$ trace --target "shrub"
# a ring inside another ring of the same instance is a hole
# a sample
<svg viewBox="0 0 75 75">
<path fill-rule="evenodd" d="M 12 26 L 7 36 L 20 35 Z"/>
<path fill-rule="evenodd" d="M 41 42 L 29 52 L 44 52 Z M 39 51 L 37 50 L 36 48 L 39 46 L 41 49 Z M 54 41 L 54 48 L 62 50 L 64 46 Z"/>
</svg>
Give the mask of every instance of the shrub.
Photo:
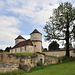
<svg viewBox="0 0 75 75">
<path fill-rule="evenodd" d="M 68 62 L 75 61 L 75 57 L 70 57 L 64 56 L 62 57 L 61 57 L 57 60 L 59 60 L 60 63 L 60 61 L 64 62 Z"/>
</svg>

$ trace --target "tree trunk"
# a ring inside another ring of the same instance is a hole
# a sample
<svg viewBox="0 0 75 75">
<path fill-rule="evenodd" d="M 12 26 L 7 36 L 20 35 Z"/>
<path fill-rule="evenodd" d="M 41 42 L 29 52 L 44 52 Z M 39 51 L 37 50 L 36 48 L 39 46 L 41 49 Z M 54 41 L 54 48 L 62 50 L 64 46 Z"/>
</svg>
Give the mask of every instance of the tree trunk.
<svg viewBox="0 0 75 75">
<path fill-rule="evenodd" d="M 66 31 L 66 56 L 70 57 L 68 56 L 70 56 L 69 49 L 69 33 L 70 32 Z"/>
<path fill-rule="evenodd" d="M 68 56 L 70 56 L 69 47 L 69 25 L 68 14 L 67 15 L 67 20 L 66 31 L 66 56 L 70 57 Z"/>
</svg>

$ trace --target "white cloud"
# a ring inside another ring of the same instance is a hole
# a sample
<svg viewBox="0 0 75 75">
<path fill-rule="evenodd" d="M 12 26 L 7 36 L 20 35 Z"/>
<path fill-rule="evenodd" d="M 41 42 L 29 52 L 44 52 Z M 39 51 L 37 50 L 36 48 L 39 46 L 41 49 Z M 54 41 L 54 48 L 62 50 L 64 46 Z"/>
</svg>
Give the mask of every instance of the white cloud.
<svg viewBox="0 0 75 75">
<path fill-rule="evenodd" d="M 20 24 L 19 20 L 17 18 L 9 16 L 10 17 L 6 16 L 0 16 L 0 45 L 1 43 L 0 47 L 1 45 L 0 49 L 1 48 L 5 46 L 5 47 L 9 44 L 13 44 L 14 43 L 14 39 L 17 35 L 17 34 L 21 32 L 18 28 L 19 27 L 18 24 Z M 3 43 L 3 44 L 2 45 L 2 43 Z M 3 48 L 3 49 L 4 49 L 5 48 Z"/>
<path fill-rule="evenodd" d="M 6 50 L 5 49 L 6 47 L 10 47 L 10 45 L 8 45 L 0 44 L 0 49 Z"/>
<path fill-rule="evenodd" d="M 26 40 L 29 39 L 30 39 L 30 35 L 22 35 Z"/>
<path fill-rule="evenodd" d="M 0 0 L 0 42 L 1 42 L 9 44 L 9 45 L 14 43 L 14 38 L 18 37 L 17 36 L 17 33 L 18 35 L 21 31 L 17 28 L 20 26 L 20 20 L 23 20 L 21 19 L 28 21 L 32 24 L 34 25 L 35 23 L 35 26 L 33 27 L 41 29 L 46 22 L 49 18 L 52 13 L 52 11 L 53 9 L 58 7 L 60 0 Z M 47 47 L 49 43 L 44 41 L 44 38 L 43 41 L 43 46 L 47 48 Z M 66 2 L 66 1 L 74 3 L 72 4 L 75 5 L 74 0 L 62 0 L 62 2 Z M 1 47 L 0 48 L 8 46 L 0 43 L 2 45 L 0 45 Z M 12 12 L 13 15 L 11 16 L 7 16 L 8 14 L 11 15 Z M 27 38 L 29 38 L 29 36 L 23 35 Z M 17 16 L 18 18 L 15 17 L 15 15 L 19 15 Z M 5 16 L 3 16 L 4 14 Z"/>
<path fill-rule="evenodd" d="M 48 50 L 49 42 L 44 40 L 43 38 L 42 41 L 43 48 L 47 48 Z"/>
<path fill-rule="evenodd" d="M 42 25 L 45 24 L 46 20 L 49 18 L 52 13 L 53 8 L 57 7 L 58 5 L 59 4 L 51 5 L 48 3 L 52 3 L 52 4 L 56 2 L 58 0 L 52 1 L 50 2 L 49 0 L 45 1 L 46 0 L 37 1 L 39 0 L 33 0 L 29 1 L 29 0 L 27 2 L 24 0 L 23 1 L 23 3 L 19 0 L 21 2 L 21 6 L 20 4 L 21 7 L 17 7 L 19 6 L 15 7 L 11 4 L 11 5 L 7 10 L 16 14 L 19 14 L 21 16 L 18 16 L 22 18 L 20 19 L 24 18 L 22 19 L 26 18 L 24 19 L 27 20 L 30 22 L 34 24 Z M 27 18 L 28 18 L 29 19 L 27 19 Z"/>
</svg>

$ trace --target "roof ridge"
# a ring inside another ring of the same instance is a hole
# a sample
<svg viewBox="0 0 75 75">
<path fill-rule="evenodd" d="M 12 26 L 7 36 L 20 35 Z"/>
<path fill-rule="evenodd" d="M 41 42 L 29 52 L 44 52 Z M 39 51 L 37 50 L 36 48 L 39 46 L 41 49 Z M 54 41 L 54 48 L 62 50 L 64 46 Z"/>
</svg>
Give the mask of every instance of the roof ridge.
<svg viewBox="0 0 75 75">
<path fill-rule="evenodd" d="M 24 39 L 27 40 L 24 38 L 20 35 L 14 40 L 19 39 Z"/>
<path fill-rule="evenodd" d="M 36 29 L 31 33 L 30 32 L 30 36 L 32 33 L 38 33 L 42 34 Z"/>
<path fill-rule="evenodd" d="M 15 45 L 13 48 L 16 48 L 25 46 L 29 45 L 33 46 L 33 44 L 31 40 L 29 38 L 28 40 L 22 41 Z"/>
</svg>

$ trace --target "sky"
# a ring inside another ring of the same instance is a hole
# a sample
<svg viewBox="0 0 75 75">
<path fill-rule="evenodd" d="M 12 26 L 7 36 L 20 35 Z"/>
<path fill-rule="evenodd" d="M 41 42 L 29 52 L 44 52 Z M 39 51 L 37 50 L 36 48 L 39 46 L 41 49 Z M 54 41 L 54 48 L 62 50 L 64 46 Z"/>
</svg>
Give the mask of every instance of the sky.
<svg viewBox="0 0 75 75">
<path fill-rule="evenodd" d="M 46 24 L 46 21 L 48 21 L 50 16 L 52 15 L 52 10 L 58 7 L 60 3 L 65 2 L 70 2 L 74 5 L 72 6 L 75 6 L 75 0 L 0 0 L 0 49 L 5 49 L 7 47 L 11 46 L 13 47 L 15 43 L 15 40 L 14 40 L 18 35 L 22 35 L 24 38 L 29 39 L 30 37 L 30 33 L 35 29 L 36 29 L 40 32 L 42 33 L 42 43 L 44 48 L 47 48 L 49 44 L 49 42 L 44 40 L 45 39 L 44 35 L 46 34 L 43 29 L 43 28 Z"/>
</svg>

